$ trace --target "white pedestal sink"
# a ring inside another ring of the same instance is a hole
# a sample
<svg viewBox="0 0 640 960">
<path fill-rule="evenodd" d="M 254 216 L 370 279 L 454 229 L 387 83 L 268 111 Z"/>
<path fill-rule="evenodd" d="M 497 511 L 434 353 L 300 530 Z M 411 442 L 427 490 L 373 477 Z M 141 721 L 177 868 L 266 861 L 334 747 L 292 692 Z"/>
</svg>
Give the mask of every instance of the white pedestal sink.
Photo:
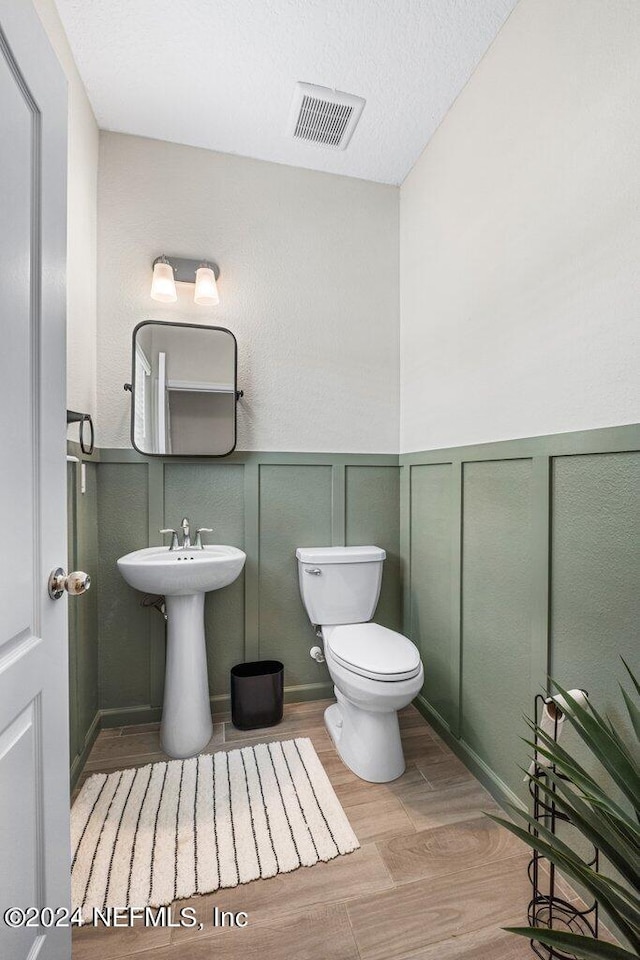
<svg viewBox="0 0 640 960">
<path fill-rule="evenodd" d="M 208 545 L 201 548 L 171 550 L 166 547 L 153 547 L 133 552 L 117 560 L 118 569 L 126 582 L 139 591 L 164 595 L 166 599 L 167 627 L 167 646 L 164 701 L 160 737 L 163 750 L 171 757 L 184 758 L 195 755 L 206 746 L 212 734 L 204 626 L 204 593 L 220 589 L 234 581 L 242 571 L 246 558 L 245 553 L 233 546 Z"/>
</svg>

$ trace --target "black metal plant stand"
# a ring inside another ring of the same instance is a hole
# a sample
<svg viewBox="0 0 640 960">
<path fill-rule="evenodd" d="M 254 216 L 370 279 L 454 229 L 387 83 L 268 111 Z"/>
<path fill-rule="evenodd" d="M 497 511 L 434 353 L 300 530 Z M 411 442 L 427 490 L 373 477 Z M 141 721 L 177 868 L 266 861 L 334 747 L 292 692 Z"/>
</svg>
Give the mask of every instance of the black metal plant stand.
<svg viewBox="0 0 640 960">
<path fill-rule="evenodd" d="M 528 907 L 528 918 L 530 926 L 564 931 L 597 938 L 598 932 L 598 902 L 582 910 L 575 904 L 560 896 L 556 866 L 537 851 L 533 852 L 528 869 L 533 895 Z M 554 798 L 542 793 L 538 784 L 530 779 L 529 790 L 533 799 L 533 818 L 555 834 L 559 823 L 571 823 L 570 818 L 556 807 Z M 573 955 L 532 939 L 531 946 L 534 953 L 543 960 L 573 960 Z M 558 772 L 554 766 L 546 767 L 537 763 L 536 757 L 535 776 L 544 778 L 550 768 L 560 779 L 570 779 Z M 536 725 L 540 722 L 546 699 L 541 695 L 537 695 L 534 706 Z M 593 858 L 588 862 L 597 872 L 599 865 L 599 850 L 593 847 Z M 534 827 L 530 825 L 529 832 L 535 836 L 539 835 Z M 554 734 L 557 739 L 558 720 L 556 716 Z M 555 795 L 556 790 L 552 783 L 551 788 Z"/>
</svg>

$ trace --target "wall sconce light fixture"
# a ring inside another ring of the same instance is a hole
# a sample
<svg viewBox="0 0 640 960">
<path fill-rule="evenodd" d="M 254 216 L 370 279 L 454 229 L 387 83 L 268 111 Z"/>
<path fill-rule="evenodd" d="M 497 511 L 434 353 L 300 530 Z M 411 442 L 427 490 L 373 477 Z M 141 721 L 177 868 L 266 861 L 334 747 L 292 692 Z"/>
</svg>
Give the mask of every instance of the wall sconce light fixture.
<svg viewBox="0 0 640 960">
<path fill-rule="evenodd" d="M 152 299 L 161 302 L 174 302 L 178 299 L 175 285 L 174 268 L 164 256 L 156 259 L 153 264 L 153 274 L 151 290 L 150 294 Z"/>
<path fill-rule="evenodd" d="M 220 274 L 219 267 L 214 262 L 176 257 L 168 257 L 163 254 L 153 261 L 153 275 L 150 295 L 152 299 L 161 302 L 173 302 L 177 301 L 176 282 L 195 284 L 194 297 L 194 302 L 201 305 L 214 306 L 219 303 L 219 296 L 216 282 Z"/>
<path fill-rule="evenodd" d="M 206 306 L 216 306 L 219 302 L 219 296 L 216 283 L 215 271 L 211 265 L 203 263 L 197 269 L 195 277 L 195 281 L 194 302 Z"/>
</svg>

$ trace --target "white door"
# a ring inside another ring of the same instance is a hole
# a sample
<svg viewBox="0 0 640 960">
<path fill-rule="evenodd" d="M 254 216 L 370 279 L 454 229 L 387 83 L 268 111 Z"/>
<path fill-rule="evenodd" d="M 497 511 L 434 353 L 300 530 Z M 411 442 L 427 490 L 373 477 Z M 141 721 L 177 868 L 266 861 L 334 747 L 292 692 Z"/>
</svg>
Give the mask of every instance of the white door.
<svg viewBox="0 0 640 960">
<path fill-rule="evenodd" d="M 65 365 L 66 154 L 67 95 L 65 79 L 30 0 L 0 0 L 0 849 L 0 957 L 4 960 L 67 960 L 71 954 L 69 929 L 39 926 L 10 929 L 3 917 L 8 907 L 66 907 L 69 903 L 68 690 L 67 667 L 67 600 L 53 601 L 47 593 L 48 574 L 66 560 Z"/>
</svg>

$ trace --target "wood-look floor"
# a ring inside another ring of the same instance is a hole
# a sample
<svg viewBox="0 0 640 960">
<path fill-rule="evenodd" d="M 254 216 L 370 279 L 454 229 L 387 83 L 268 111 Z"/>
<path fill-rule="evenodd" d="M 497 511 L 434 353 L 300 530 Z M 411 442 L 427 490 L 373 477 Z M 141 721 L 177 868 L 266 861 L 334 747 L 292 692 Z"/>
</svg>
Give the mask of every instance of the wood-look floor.
<svg viewBox="0 0 640 960">
<path fill-rule="evenodd" d="M 326 701 L 286 706 L 284 721 L 277 727 L 247 735 L 235 729 L 226 717 L 217 718 L 208 751 L 231 749 L 253 742 L 310 736 L 362 846 L 360 850 L 335 860 L 175 904 L 195 907 L 204 930 L 129 928 L 98 930 L 85 927 L 74 931 L 73 960 L 108 960 L 129 957 L 139 960 L 289 960 L 522 960 L 533 956 L 527 941 L 502 932 L 500 926 L 524 922 L 530 891 L 526 868 L 529 852 L 518 840 L 483 816 L 483 811 L 496 810 L 496 803 L 431 729 L 414 707 L 408 707 L 400 716 L 407 767 L 405 774 L 393 783 L 381 785 L 362 782 L 343 765 L 322 723 Z M 136 766 L 166 758 L 159 748 L 157 724 L 101 731 L 86 765 L 82 779 L 93 773 Z M 213 928 L 211 919 L 214 906 L 226 911 L 246 911 L 250 919 L 246 928 Z"/>
</svg>

